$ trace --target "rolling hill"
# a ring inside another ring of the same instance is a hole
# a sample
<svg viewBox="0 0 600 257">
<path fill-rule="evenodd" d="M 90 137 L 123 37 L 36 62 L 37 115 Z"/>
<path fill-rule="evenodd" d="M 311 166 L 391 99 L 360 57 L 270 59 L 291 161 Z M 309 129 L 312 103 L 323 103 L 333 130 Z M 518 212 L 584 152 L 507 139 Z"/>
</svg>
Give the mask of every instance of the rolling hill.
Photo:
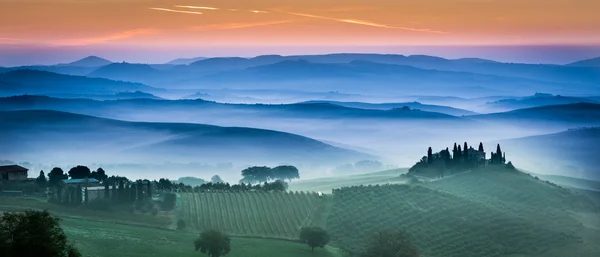
<svg viewBox="0 0 600 257">
<path fill-rule="evenodd" d="M 296 89 L 301 87 L 306 90 L 318 91 L 331 90 L 338 90 L 348 92 L 372 92 L 372 90 L 383 90 L 388 93 L 419 94 L 424 93 L 428 90 L 435 89 L 436 93 L 452 96 L 466 96 L 474 97 L 487 95 L 520 94 L 532 94 L 543 89 L 550 90 L 554 92 L 565 92 L 566 84 L 540 81 L 530 79 L 462 72 L 423 69 L 405 65 L 385 64 L 363 61 L 353 61 L 349 63 L 316 63 L 303 60 L 287 60 L 276 63 L 224 71 L 178 80 L 171 83 L 183 87 L 195 87 L 199 85 L 207 85 L 213 88 L 220 88 L 226 86 L 232 88 L 256 88 L 256 84 L 263 88 Z M 591 87 L 578 84 L 569 84 L 571 90 L 578 92 L 591 92 Z"/>
<path fill-rule="evenodd" d="M 181 58 L 175 59 L 164 64 L 175 65 L 187 65 L 201 60 L 208 59 L 205 57 L 197 57 L 193 58 Z"/>
<path fill-rule="evenodd" d="M 101 67 L 86 75 L 90 77 L 103 78 L 114 80 L 136 82 L 146 83 L 154 80 L 161 77 L 162 72 L 158 70 L 153 68 L 147 64 L 118 63 L 113 63 L 108 65 Z"/>
<path fill-rule="evenodd" d="M 596 247 L 594 241 L 597 237 L 589 237 L 595 230 L 583 224 L 574 213 L 599 214 L 598 206 L 588 199 L 562 188 L 543 182 L 523 173 L 502 168 L 489 166 L 436 181 L 401 185 L 378 185 L 346 187 L 334 190 L 330 210 L 327 221 L 327 228 L 332 236 L 332 245 L 351 251 L 361 249 L 364 245 L 364 238 L 379 230 L 401 230 L 409 234 L 424 256 L 449 256 L 472 257 L 487 256 L 562 256 L 565 248 L 572 249 L 576 256 L 593 256 L 600 253 L 600 248 Z"/>
<path fill-rule="evenodd" d="M 576 103 L 571 104 L 544 106 L 531 108 L 520 109 L 506 112 L 469 116 L 471 118 L 482 121 L 508 123 L 518 127 L 539 127 L 546 126 L 543 128 L 565 130 L 571 128 L 586 126 L 595 126 L 600 125 L 600 104 L 594 103 Z"/>
<path fill-rule="evenodd" d="M 568 66 L 588 67 L 600 67 L 600 57 L 596 57 L 598 58 L 594 58 L 583 60 L 568 64 Z"/>
<path fill-rule="evenodd" d="M 416 109 L 424 111 L 433 112 L 443 113 L 448 115 L 457 116 L 475 115 L 476 113 L 471 111 L 455 108 L 448 106 L 443 106 L 423 104 L 418 102 L 392 103 L 375 103 L 353 102 L 340 102 L 336 101 L 316 100 L 304 102 L 307 103 L 326 103 L 348 107 L 353 108 L 369 109 L 384 110 L 388 110 L 396 108 L 408 107 L 412 109 Z"/>
<path fill-rule="evenodd" d="M 530 171 L 541 174 L 553 174 L 586 179 L 600 180 L 600 172 L 597 171 L 600 166 L 600 159 L 596 157 L 600 150 L 600 146 L 596 143 L 600 141 L 600 128 L 582 128 L 551 134 L 534 136 L 522 138 L 502 140 L 498 142 L 502 145 L 502 149 L 508 152 L 508 159 L 513 160 L 516 165 Z"/>
<path fill-rule="evenodd" d="M 580 97 L 574 97 L 557 95 L 536 93 L 536 94 L 532 96 L 514 99 L 504 99 L 488 103 L 483 106 L 485 109 L 497 112 L 502 111 L 508 111 L 512 110 L 536 107 L 554 105 L 574 104 L 579 103 L 598 103 L 598 102 L 588 98 Z"/>
<path fill-rule="evenodd" d="M 169 161 L 215 163 L 227 162 L 267 164 L 284 162 L 303 164 L 308 163 L 319 164 L 344 163 L 350 160 L 361 160 L 370 156 L 360 153 L 331 146 L 312 139 L 292 134 L 274 131 L 237 127 L 222 127 L 198 124 L 172 123 L 129 122 L 54 111 L 10 111 L 0 113 L 0 140 L 4 142 L 0 154 L 9 159 L 37 159 L 53 162 L 72 160 L 92 162 L 102 162 L 137 161 L 154 162 Z"/>
<path fill-rule="evenodd" d="M 91 78 L 80 76 L 65 75 L 45 71 L 33 70 L 14 70 L 0 74 L 0 93 L 4 95 L 33 94 L 113 94 L 126 91 L 136 91 L 153 92 L 160 91 L 160 89 L 151 87 L 137 83 L 131 83 L 98 78 Z"/>
<path fill-rule="evenodd" d="M 98 67 L 108 65 L 112 63 L 111 61 L 95 56 L 89 56 L 82 59 L 72 62 L 64 64 L 60 64 L 56 66 L 67 66 L 86 67 Z"/>
</svg>

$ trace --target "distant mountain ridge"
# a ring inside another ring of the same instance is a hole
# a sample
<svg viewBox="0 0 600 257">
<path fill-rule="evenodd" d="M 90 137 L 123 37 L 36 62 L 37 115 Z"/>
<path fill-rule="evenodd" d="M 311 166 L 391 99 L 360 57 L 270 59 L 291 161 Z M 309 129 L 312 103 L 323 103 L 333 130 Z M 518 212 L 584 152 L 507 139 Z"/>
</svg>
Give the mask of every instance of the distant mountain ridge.
<svg viewBox="0 0 600 257">
<path fill-rule="evenodd" d="M 485 107 L 498 111 L 504 111 L 520 109 L 553 105 L 569 104 L 582 103 L 598 103 L 598 102 L 589 98 L 581 97 L 574 97 L 557 95 L 537 93 L 532 96 L 514 99 L 505 99 L 487 103 Z"/>
<path fill-rule="evenodd" d="M 597 58 L 594 58 L 583 60 L 568 64 L 568 66 L 572 66 L 587 67 L 600 67 L 600 57 L 595 57 Z"/>
<path fill-rule="evenodd" d="M 181 58 L 175 59 L 164 64 L 177 65 L 186 65 L 202 60 L 207 59 L 209 58 L 203 57 L 197 57 L 193 58 Z"/>
<path fill-rule="evenodd" d="M 33 70 L 14 70 L 8 72 L 0 73 L 0 94 L 6 95 L 25 94 L 40 94 L 57 93 L 70 94 L 74 93 L 83 94 L 112 94 L 127 91 L 142 91 L 147 92 L 158 91 L 159 89 L 151 87 L 138 83 L 115 81 L 102 78 L 92 78 L 81 76 L 65 75 L 45 71 Z"/>
<path fill-rule="evenodd" d="M 82 59 L 72 62 L 64 64 L 58 64 L 58 66 L 68 66 L 87 67 L 98 67 L 108 65 L 112 63 L 111 61 L 95 56 L 89 56 Z"/>
<path fill-rule="evenodd" d="M 448 106 L 430 105 L 424 104 L 417 102 L 393 103 L 375 103 L 353 102 L 340 102 L 336 101 L 316 100 L 312 100 L 303 103 L 328 103 L 348 107 L 355 108 L 368 109 L 387 110 L 395 108 L 402 108 L 406 106 L 408 108 L 431 112 L 437 112 L 446 114 L 454 116 L 460 116 L 473 115 L 478 114 L 471 111 L 455 108 Z"/>
</svg>

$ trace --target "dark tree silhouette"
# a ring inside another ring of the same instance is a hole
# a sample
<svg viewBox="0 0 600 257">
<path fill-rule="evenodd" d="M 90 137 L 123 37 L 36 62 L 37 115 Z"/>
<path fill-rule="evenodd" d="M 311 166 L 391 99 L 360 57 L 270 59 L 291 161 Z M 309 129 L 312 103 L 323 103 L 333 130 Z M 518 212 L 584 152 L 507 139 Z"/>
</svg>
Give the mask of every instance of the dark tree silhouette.
<svg viewBox="0 0 600 257">
<path fill-rule="evenodd" d="M 463 155 L 462 155 L 464 160 L 468 160 L 469 157 L 468 152 L 468 146 L 466 141 L 464 144 L 463 151 Z"/>
<path fill-rule="evenodd" d="M 403 232 L 397 231 L 383 231 L 378 233 L 368 241 L 366 249 L 360 254 L 360 257 L 416 257 L 421 256 L 416 246 L 412 243 L 409 235 Z"/>
<path fill-rule="evenodd" d="M 484 148 L 482 142 L 480 142 L 478 149 L 479 152 L 484 152 Z"/>
<path fill-rule="evenodd" d="M 60 222 L 59 218 L 54 217 L 47 211 L 30 211 L 21 212 L 9 212 L 5 213 L 0 216 L 0 255 L 10 257 L 28 257 L 33 256 L 56 257 L 80 257 L 81 255 L 77 249 L 69 243 L 66 236 L 60 226 Z"/>
<path fill-rule="evenodd" d="M 276 179 L 287 180 L 291 182 L 292 179 L 296 179 L 300 178 L 299 174 L 299 170 L 294 166 L 288 165 L 281 165 L 283 166 L 278 166 L 271 169 L 271 173 L 270 178 L 272 179 Z"/>
<path fill-rule="evenodd" d="M 457 149 L 457 156 L 458 160 L 462 160 L 464 159 L 463 156 L 461 146 L 459 145 Z"/>
<path fill-rule="evenodd" d="M 433 154 L 432 149 L 433 148 L 429 147 L 427 153 L 427 160 L 429 164 L 433 163 Z"/>
<path fill-rule="evenodd" d="M 271 168 L 264 166 L 253 166 L 255 167 L 250 167 L 245 169 L 241 172 L 243 177 L 242 181 L 248 183 L 258 183 L 267 182 L 271 176 Z"/>
<path fill-rule="evenodd" d="M 230 246 L 230 240 L 229 236 L 215 229 L 206 230 L 201 233 L 199 238 L 194 241 L 195 250 L 206 254 L 210 257 L 218 257 L 223 256 L 229 253 L 231 249 Z"/>
<path fill-rule="evenodd" d="M 453 155 L 452 157 L 454 160 L 458 160 L 459 158 L 457 145 L 458 144 L 454 143 L 453 152 L 452 151 Z"/>
<path fill-rule="evenodd" d="M 43 171 L 44 170 L 40 171 L 39 175 L 36 179 L 36 184 L 37 184 L 39 188 L 44 189 L 47 187 L 48 181 L 45 175 Z"/>
<path fill-rule="evenodd" d="M 173 187 L 173 183 L 169 180 L 164 178 L 160 178 L 157 184 L 157 189 L 161 190 L 170 191 L 171 191 Z"/>
<path fill-rule="evenodd" d="M 57 167 L 54 167 L 48 174 L 49 182 L 48 180 L 50 186 L 55 186 L 59 184 L 60 184 L 61 181 L 67 179 L 68 177 L 61 168 Z"/>
<path fill-rule="evenodd" d="M 300 230 L 299 239 L 307 244 L 313 252 L 315 247 L 319 247 L 322 248 L 329 243 L 330 238 L 328 232 L 323 229 L 319 227 L 302 227 Z"/>
<path fill-rule="evenodd" d="M 71 168 L 68 173 L 70 178 L 73 179 L 82 179 L 88 177 L 90 177 L 91 173 L 90 169 L 88 167 L 79 165 L 78 166 Z"/>
</svg>

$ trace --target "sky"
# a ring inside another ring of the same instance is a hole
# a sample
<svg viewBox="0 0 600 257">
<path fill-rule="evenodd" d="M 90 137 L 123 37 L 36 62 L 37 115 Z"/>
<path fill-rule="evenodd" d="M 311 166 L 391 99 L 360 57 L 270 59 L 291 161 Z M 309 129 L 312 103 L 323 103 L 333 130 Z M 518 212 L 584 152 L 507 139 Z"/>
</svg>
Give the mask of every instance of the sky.
<svg viewBox="0 0 600 257">
<path fill-rule="evenodd" d="M 306 54 L 340 52 L 360 52 L 414 54 L 433 54 L 449 58 L 468 57 L 485 57 L 502 61 L 559 63 L 600 56 L 600 1 L 595 0 L 321 0 L 36 0 L 0 0 L 0 65 L 6 66 L 27 63 L 45 64 L 90 55 L 98 55 L 119 61 L 162 62 L 178 57 L 251 56 L 263 54 Z"/>
</svg>

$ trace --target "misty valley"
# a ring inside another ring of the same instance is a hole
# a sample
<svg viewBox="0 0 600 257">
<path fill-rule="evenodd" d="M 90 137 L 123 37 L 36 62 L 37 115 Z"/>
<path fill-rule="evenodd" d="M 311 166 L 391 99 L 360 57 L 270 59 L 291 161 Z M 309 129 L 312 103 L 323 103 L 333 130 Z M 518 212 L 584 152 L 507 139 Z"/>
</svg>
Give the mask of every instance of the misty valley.
<svg viewBox="0 0 600 257">
<path fill-rule="evenodd" d="M 600 256 L 600 57 L 566 64 L 525 64 L 474 58 L 449 59 L 425 55 L 367 54 L 342 53 L 314 55 L 265 55 L 253 57 L 186 57 L 163 63 L 115 62 L 96 56 L 59 64 L 0 67 L 0 256 L 199 256 L 382 257 L 505 257 Z M 53 242 L 27 243 L 32 230 L 53 238 Z"/>
</svg>

